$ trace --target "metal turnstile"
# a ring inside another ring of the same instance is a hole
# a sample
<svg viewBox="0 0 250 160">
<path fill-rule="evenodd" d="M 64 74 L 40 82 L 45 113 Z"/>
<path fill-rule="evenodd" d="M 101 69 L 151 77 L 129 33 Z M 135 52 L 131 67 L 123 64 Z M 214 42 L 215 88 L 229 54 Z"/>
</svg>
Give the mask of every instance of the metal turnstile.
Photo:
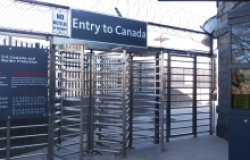
<svg viewBox="0 0 250 160">
<path fill-rule="evenodd" d="M 174 137 L 190 135 L 195 136 L 200 133 L 212 133 L 213 125 L 213 111 L 211 95 L 212 85 L 212 70 L 211 58 L 160 52 L 143 54 L 132 54 L 125 51 L 112 51 L 108 52 L 91 50 L 87 52 L 82 45 L 68 45 L 59 47 L 56 53 L 56 73 L 57 77 L 56 82 L 56 96 L 52 118 L 54 119 L 53 128 L 53 133 L 54 155 L 62 159 L 71 159 L 78 154 L 79 160 L 83 158 L 83 153 L 112 153 L 125 157 L 129 148 L 136 147 L 144 147 L 146 143 L 152 143 L 159 144 L 162 151 L 164 150 L 165 146 L 164 140 Z"/>
<path fill-rule="evenodd" d="M 137 144 L 146 143 L 160 143 L 160 139 L 163 138 L 163 133 L 161 138 L 161 132 L 163 132 L 163 117 L 163 100 L 162 93 L 164 92 L 162 82 L 161 82 L 163 77 L 161 73 L 160 54 L 145 56 L 133 56 L 133 90 L 132 94 L 133 106 L 133 142 L 134 146 L 140 146 Z"/>
<path fill-rule="evenodd" d="M 94 134 L 94 147 L 93 151 L 101 153 L 106 152 L 110 152 L 126 156 L 126 150 L 129 146 L 130 142 L 129 138 L 131 134 L 130 115 L 130 96 L 131 92 L 130 85 L 130 67 L 131 59 L 129 54 L 125 52 L 106 52 L 94 53 L 93 62 L 93 92 L 94 122 L 93 132 Z"/>
<path fill-rule="evenodd" d="M 80 160 L 83 156 L 83 152 L 86 151 L 87 135 L 87 121 L 88 117 L 89 97 L 90 84 L 89 83 L 90 63 L 89 54 L 84 53 L 84 45 L 65 45 L 63 46 L 58 46 L 56 54 L 56 61 L 57 69 L 56 67 L 57 83 L 57 95 L 56 102 L 54 108 L 54 143 L 54 156 L 64 160 L 71 159 L 72 155 L 78 154 Z"/>
</svg>

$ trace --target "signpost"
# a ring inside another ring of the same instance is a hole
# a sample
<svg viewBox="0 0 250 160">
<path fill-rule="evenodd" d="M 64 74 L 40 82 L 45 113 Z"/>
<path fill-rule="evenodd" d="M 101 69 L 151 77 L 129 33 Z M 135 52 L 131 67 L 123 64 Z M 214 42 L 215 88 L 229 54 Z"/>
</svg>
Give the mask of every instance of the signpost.
<svg viewBox="0 0 250 160">
<path fill-rule="evenodd" d="M 108 43 L 127 45 L 141 47 L 147 47 L 147 23 L 123 18 L 110 16 L 79 10 L 72 10 L 71 21 L 71 38 L 79 39 L 83 40 Z"/>
<path fill-rule="evenodd" d="M 1 46 L 0 49 L 0 119 L 21 119 L 35 117 L 40 117 L 47 116 L 48 96 L 48 50 L 41 49 L 35 48 L 23 48 L 15 47 Z"/>
</svg>

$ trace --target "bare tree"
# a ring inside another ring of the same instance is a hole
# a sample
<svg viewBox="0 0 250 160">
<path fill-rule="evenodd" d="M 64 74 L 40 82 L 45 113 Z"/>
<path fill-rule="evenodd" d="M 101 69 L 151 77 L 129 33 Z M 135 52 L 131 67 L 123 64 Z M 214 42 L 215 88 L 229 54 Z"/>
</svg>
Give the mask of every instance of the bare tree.
<svg viewBox="0 0 250 160">
<path fill-rule="evenodd" d="M 236 63 L 250 63 L 250 29 L 248 25 L 239 25 L 241 26 L 233 27 L 232 38 L 232 50 L 233 62 Z"/>
</svg>

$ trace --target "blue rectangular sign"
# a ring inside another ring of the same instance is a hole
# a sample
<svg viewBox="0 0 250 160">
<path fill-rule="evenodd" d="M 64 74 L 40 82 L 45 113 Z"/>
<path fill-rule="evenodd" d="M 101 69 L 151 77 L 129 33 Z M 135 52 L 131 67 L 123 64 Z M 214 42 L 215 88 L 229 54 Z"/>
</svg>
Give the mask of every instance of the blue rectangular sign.
<svg viewBox="0 0 250 160">
<path fill-rule="evenodd" d="M 23 48 L 17 47 L 1 46 L 0 49 L 0 119 L 22 119 L 34 117 L 42 117 L 47 116 L 48 96 L 48 50 L 33 48 Z"/>
<path fill-rule="evenodd" d="M 147 47 L 147 23 L 128 19 L 117 17 L 110 16 L 79 10 L 72 10 L 71 21 L 71 37 L 77 39 L 92 41 L 110 43 L 135 46 L 143 47 Z"/>
</svg>

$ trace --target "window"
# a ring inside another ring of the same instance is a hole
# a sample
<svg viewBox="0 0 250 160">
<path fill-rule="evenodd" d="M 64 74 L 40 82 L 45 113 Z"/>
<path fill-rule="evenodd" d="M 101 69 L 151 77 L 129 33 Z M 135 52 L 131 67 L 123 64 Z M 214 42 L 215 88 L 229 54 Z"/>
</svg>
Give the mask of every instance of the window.
<svg viewBox="0 0 250 160">
<path fill-rule="evenodd" d="M 233 25 L 232 30 L 232 60 L 233 64 L 250 64 L 250 23 L 243 23 L 245 24 L 241 24 Z"/>
<path fill-rule="evenodd" d="M 232 72 L 232 96 L 233 108 L 236 109 L 250 109 L 250 69 L 233 69 Z"/>
</svg>

